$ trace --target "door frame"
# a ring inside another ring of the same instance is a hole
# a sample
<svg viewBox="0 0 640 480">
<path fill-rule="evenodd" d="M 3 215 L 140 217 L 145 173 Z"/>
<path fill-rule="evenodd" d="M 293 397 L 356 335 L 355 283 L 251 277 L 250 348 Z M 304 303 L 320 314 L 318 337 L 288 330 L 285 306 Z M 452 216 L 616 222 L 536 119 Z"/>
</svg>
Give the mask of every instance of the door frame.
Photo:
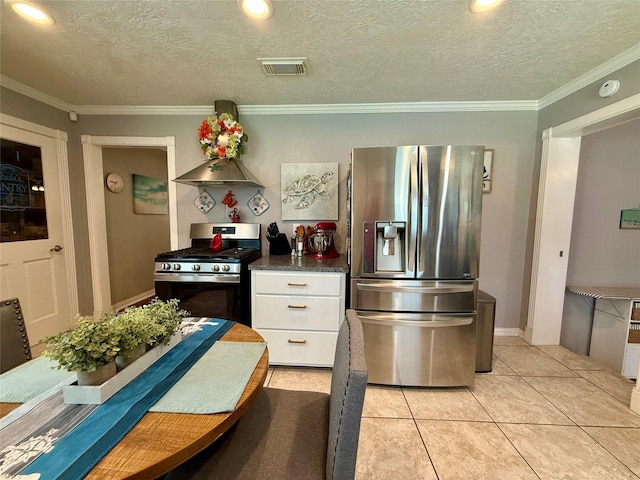
<svg viewBox="0 0 640 480">
<path fill-rule="evenodd" d="M 99 318 L 105 313 L 113 311 L 111 297 L 106 218 L 106 211 L 104 195 L 103 162 L 102 149 L 106 147 L 117 148 L 161 148 L 166 149 L 168 179 L 175 178 L 175 136 L 157 137 L 95 136 L 87 135 L 81 135 L 85 176 L 85 184 L 87 207 L 93 300 L 93 318 Z M 175 182 L 168 181 L 168 199 L 171 249 L 176 249 L 178 244 L 177 209 L 177 192 Z"/>
<path fill-rule="evenodd" d="M 580 150 L 582 136 L 598 132 L 636 118 L 640 116 L 640 93 L 627 98 L 557 126 L 542 131 L 542 152 L 537 207 L 528 315 L 524 338 L 529 343 L 535 345 L 559 345 L 560 339 L 573 216 Z"/>
<path fill-rule="evenodd" d="M 47 127 L 8 115 L 0 113 L 0 124 L 8 126 L 54 139 L 56 146 L 56 160 L 58 169 L 61 209 L 63 244 L 65 248 L 64 253 L 67 293 L 70 318 L 74 317 L 79 313 L 78 286 L 76 266 L 76 253 L 73 229 L 71 191 L 67 146 L 68 140 L 67 132 Z"/>
</svg>

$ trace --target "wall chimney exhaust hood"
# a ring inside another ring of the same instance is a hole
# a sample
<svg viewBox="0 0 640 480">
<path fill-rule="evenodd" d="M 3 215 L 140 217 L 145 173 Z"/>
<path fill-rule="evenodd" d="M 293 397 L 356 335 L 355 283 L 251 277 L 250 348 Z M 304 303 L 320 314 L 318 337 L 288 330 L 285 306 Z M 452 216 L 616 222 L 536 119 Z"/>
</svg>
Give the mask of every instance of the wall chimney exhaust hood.
<svg viewBox="0 0 640 480">
<path fill-rule="evenodd" d="M 240 161 L 236 160 L 230 160 L 225 167 L 214 171 L 210 170 L 210 166 L 215 163 L 215 160 L 208 161 L 173 180 L 175 182 L 195 186 L 234 186 L 238 187 L 242 186 L 264 188 L 264 186 L 244 167 Z M 237 122 L 239 120 L 236 104 L 231 101 L 215 101 L 215 110 L 217 114 L 226 113 L 230 113 Z"/>
<path fill-rule="evenodd" d="M 216 161 L 212 160 L 180 176 L 174 180 L 176 182 L 196 186 L 240 186 L 265 188 L 238 160 L 229 161 L 225 167 L 219 170 L 211 171 L 209 167 Z"/>
</svg>

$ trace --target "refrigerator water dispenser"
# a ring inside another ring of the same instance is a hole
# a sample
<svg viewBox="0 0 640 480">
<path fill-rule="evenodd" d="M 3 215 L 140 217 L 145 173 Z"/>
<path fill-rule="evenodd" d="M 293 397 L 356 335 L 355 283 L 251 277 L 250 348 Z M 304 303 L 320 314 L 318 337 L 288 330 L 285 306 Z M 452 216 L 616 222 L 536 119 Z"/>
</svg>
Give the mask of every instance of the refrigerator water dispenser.
<svg viewBox="0 0 640 480">
<path fill-rule="evenodd" d="M 404 261 L 405 256 L 404 254 L 405 222 L 376 222 L 376 240 L 375 263 L 375 269 L 376 273 L 383 272 L 404 272 L 405 268 Z"/>
</svg>

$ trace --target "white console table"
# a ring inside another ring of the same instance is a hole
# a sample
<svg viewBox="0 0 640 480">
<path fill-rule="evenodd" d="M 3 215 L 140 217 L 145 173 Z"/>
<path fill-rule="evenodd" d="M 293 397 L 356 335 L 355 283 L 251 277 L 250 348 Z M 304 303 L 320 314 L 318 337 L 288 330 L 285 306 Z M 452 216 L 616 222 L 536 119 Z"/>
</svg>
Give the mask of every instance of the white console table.
<svg viewBox="0 0 640 480">
<path fill-rule="evenodd" d="M 640 317 L 633 317 L 633 305 L 640 306 L 640 288 L 632 287 L 593 287 L 567 286 L 568 291 L 594 299 L 593 322 L 589 356 L 593 358 L 617 373 L 629 378 L 637 378 L 640 358 L 640 343 L 630 343 L 630 330 L 640 328 Z"/>
</svg>

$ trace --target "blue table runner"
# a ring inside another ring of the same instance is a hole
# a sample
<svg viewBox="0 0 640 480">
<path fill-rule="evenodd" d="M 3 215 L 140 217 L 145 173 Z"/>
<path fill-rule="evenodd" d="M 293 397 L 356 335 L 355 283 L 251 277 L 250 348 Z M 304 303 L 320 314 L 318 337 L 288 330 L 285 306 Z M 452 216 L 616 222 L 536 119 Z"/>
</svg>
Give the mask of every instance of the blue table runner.
<svg viewBox="0 0 640 480">
<path fill-rule="evenodd" d="M 48 452 L 43 454 L 22 470 L 20 474 L 40 473 L 40 479 L 82 479 L 133 427 L 146 413 L 197 361 L 212 345 L 230 329 L 234 322 L 220 319 L 212 319 L 212 323 L 203 325 L 202 329 L 191 334 L 126 386 L 97 408 L 81 423 L 69 433 L 55 442 L 54 447 Z"/>
</svg>

